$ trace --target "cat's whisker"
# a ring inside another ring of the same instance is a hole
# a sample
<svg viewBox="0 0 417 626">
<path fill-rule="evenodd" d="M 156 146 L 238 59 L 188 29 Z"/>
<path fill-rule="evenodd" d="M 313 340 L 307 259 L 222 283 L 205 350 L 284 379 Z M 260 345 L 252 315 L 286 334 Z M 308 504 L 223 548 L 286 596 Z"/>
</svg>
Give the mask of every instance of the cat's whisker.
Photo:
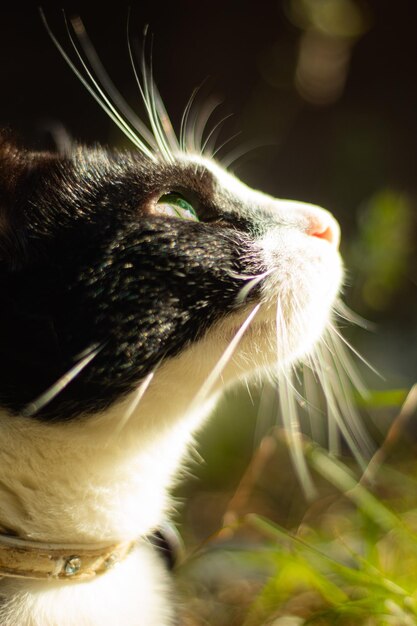
<svg viewBox="0 0 417 626">
<path fill-rule="evenodd" d="M 234 276 L 248 281 L 241 289 L 238 293 L 236 297 L 236 304 L 241 305 L 247 298 L 252 290 L 267 276 L 275 272 L 277 268 L 272 268 L 264 272 L 255 276 L 236 275 Z"/>
<path fill-rule="evenodd" d="M 125 428 L 131 418 L 137 409 L 154 377 L 158 365 L 153 371 L 149 373 L 139 385 L 137 389 L 133 394 L 133 398 L 127 409 L 121 418 L 112 434 L 112 442 L 114 441 L 114 437 L 118 437 Z"/>
<path fill-rule="evenodd" d="M 330 324 L 329 326 L 332 330 L 352 353 L 356 356 L 375 374 L 380 378 L 383 379 L 383 376 L 363 357 L 350 343 L 338 330 L 335 326 Z"/>
<path fill-rule="evenodd" d="M 344 345 L 340 342 L 340 334 L 335 332 L 335 328 L 330 325 L 327 331 L 328 343 L 333 346 L 333 350 L 328 353 L 338 375 L 336 380 L 339 382 L 339 391 L 337 395 L 340 404 L 343 402 L 345 408 L 343 412 L 347 421 L 355 432 L 364 456 L 368 456 L 374 452 L 374 445 L 371 439 L 363 425 L 360 417 L 352 401 L 352 395 L 351 393 L 352 385 L 357 389 L 362 396 L 366 397 L 368 393 L 353 365 L 350 361 Z"/>
<path fill-rule="evenodd" d="M 333 351 L 339 362 L 345 371 L 351 383 L 363 397 L 367 398 L 369 394 L 366 387 L 363 383 L 361 377 L 354 364 L 351 360 L 345 346 L 340 337 L 340 333 L 337 333 L 333 324 L 329 324 L 327 336 L 329 341 L 333 347 Z"/>
<path fill-rule="evenodd" d="M 204 132 L 211 116 L 215 110 L 223 101 L 213 97 L 210 102 L 204 103 L 203 107 L 193 108 L 195 101 L 197 95 L 205 81 L 203 81 L 193 92 L 184 111 L 181 122 L 180 133 L 180 144 L 182 151 L 192 154 L 203 154 L 202 144 Z"/>
<path fill-rule="evenodd" d="M 196 136 L 196 129 L 198 121 L 198 113 L 191 109 L 187 118 L 187 126 L 185 130 L 185 149 L 187 153 L 192 154 L 199 154 L 198 143 Z"/>
<path fill-rule="evenodd" d="M 174 163 L 174 158 L 171 152 L 170 147 L 165 135 L 157 113 L 153 91 L 153 80 L 151 74 L 148 75 L 148 71 L 145 62 L 144 54 L 143 52 L 141 68 L 143 79 L 143 87 L 142 92 L 144 96 L 145 108 L 146 106 L 151 127 L 153 131 L 161 153 L 167 162 Z M 139 85 L 139 80 L 136 72 L 135 77 Z"/>
<path fill-rule="evenodd" d="M 296 398 L 296 390 L 294 385 L 292 367 L 288 372 L 285 368 L 285 360 L 289 357 L 288 333 L 280 299 L 277 299 L 276 318 L 277 352 L 278 356 L 277 365 L 277 375 L 279 395 L 279 403 L 283 424 L 289 440 L 289 451 L 293 464 L 307 497 L 312 499 L 316 492 L 304 455 Z"/>
<path fill-rule="evenodd" d="M 289 442 L 289 450 L 293 465 L 298 476 L 307 498 L 312 499 L 316 494 L 316 490 L 304 456 L 303 442 L 298 415 L 298 411 L 290 381 L 286 376 L 278 376 L 279 402 L 283 423 Z"/>
<path fill-rule="evenodd" d="M 221 376 L 225 368 L 231 359 L 238 345 L 261 307 L 259 302 L 251 311 L 240 327 L 220 357 L 216 364 L 191 402 L 190 409 L 202 405 L 213 389 L 218 380 Z"/>
<path fill-rule="evenodd" d="M 202 150 L 201 151 L 202 140 L 204 129 L 207 120 L 201 119 L 201 110 L 190 108 L 187 118 L 187 124 L 185 130 L 185 151 L 190 154 L 201 154 Z"/>
<path fill-rule="evenodd" d="M 330 322 L 328 328 L 319 342 L 309 356 L 304 358 L 304 362 L 318 379 L 322 388 L 326 400 L 328 417 L 328 446 L 332 453 L 340 453 L 340 433 L 344 438 L 360 466 L 365 466 L 366 460 L 373 449 L 371 439 L 362 424 L 351 397 L 351 381 L 359 384 L 359 389 L 363 388 L 353 367 L 348 360 L 339 331 Z M 280 301 L 278 298 L 276 316 L 277 354 L 278 356 L 277 369 L 279 400 L 283 423 L 288 435 L 292 460 L 306 494 L 310 496 L 314 494 L 314 486 L 304 457 L 297 402 L 307 406 L 311 422 L 314 422 L 314 415 L 318 410 L 310 406 L 309 385 L 304 378 L 304 388 L 307 394 L 305 401 L 295 386 L 293 367 L 286 371 L 285 363 L 289 355 L 289 333 Z M 296 295 L 292 301 L 291 315 L 292 323 L 302 329 L 301 307 Z"/>
<path fill-rule="evenodd" d="M 203 103 L 198 109 L 198 120 L 195 128 L 199 138 L 199 154 L 211 155 L 210 149 L 208 146 L 209 142 L 211 144 L 217 134 L 214 129 L 208 132 L 204 143 L 205 145 L 204 150 L 202 146 L 204 133 L 207 131 L 209 121 L 214 112 L 214 111 L 224 102 L 220 99 L 211 95 L 210 99 Z M 216 123 L 217 131 L 219 126 Z"/>
<path fill-rule="evenodd" d="M 340 454 L 341 446 L 341 434 L 336 419 L 334 419 L 327 400 L 324 395 L 325 401 L 325 407 L 324 411 L 326 416 L 327 436 L 327 446 L 330 453 L 336 455 Z M 309 356 L 309 359 L 311 370 L 313 374 L 325 395 L 325 390 L 321 380 L 327 376 L 325 370 L 327 366 L 321 362 L 320 357 L 317 353 L 316 346 Z"/>
<path fill-rule="evenodd" d="M 268 380 L 263 386 L 260 394 L 258 408 L 255 421 L 254 444 L 254 448 L 258 448 L 266 433 L 276 424 L 276 409 L 278 400 L 276 383 Z"/>
<path fill-rule="evenodd" d="M 289 344 L 289 336 L 284 314 L 283 314 L 280 300 L 278 300 L 277 305 L 276 319 L 277 339 L 277 346 L 281 346 L 279 353 L 277 347 L 278 358 L 277 362 L 281 370 L 282 376 L 286 377 L 288 387 L 290 387 L 295 399 L 301 403 L 305 401 L 302 395 L 297 389 L 293 380 L 294 379 L 300 384 L 300 380 L 298 370 L 294 363 L 288 365 L 288 361 L 291 357 L 291 352 Z M 296 307 L 297 301 L 291 302 L 293 309 L 292 313 L 293 319 L 297 317 Z"/>
<path fill-rule="evenodd" d="M 247 143 L 234 149 L 230 151 L 224 156 L 221 157 L 220 162 L 222 166 L 226 169 L 230 168 L 233 165 L 240 159 L 247 155 L 251 152 L 260 148 L 264 148 L 266 144 L 258 142 L 247 142 Z"/>
<path fill-rule="evenodd" d="M 305 408 L 309 420 L 311 436 L 313 440 L 322 446 L 326 445 L 323 436 L 323 427 L 324 413 L 320 407 L 320 400 L 316 374 L 314 368 L 310 355 L 308 355 L 304 360 L 302 367 L 303 375 L 303 384 L 305 396 Z"/>
<path fill-rule="evenodd" d="M 187 153 L 187 136 L 188 120 L 192 106 L 198 93 L 201 88 L 203 83 L 201 83 L 198 87 L 194 89 L 187 103 L 181 118 L 179 140 L 180 150 Z"/>
<path fill-rule="evenodd" d="M 102 349 L 104 345 L 100 345 L 90 351 L 79 361 L 62 376 L 49 388 L 39 396 L 23 408 L 21 412 L 24 417 L 31 417 L 35 415 L 44 407 L 48 404 L 60 393 L 83 371 Z"/>
<path fill-rule="evenodd" d="M 144 89 L 142 87 L 133 58 L 129 34 L 129 15 L 128 18 L 128 42 L 129 54 L 134 72 L 153 132 L 153 135 L 145 125 L 132 111 L 127 105 L 115 87 L 101 63 L 95 50 L 90 41 L 80 18 L 70 21 L 86 56 L 99 79 L 105 88 L 106 92 L 112 95 L 113 100 L 138 132 L 154 149 L 158 147 L 166 160 L 173 161 L 173 157 L 170 149 L 179 150 L 179 144 L 161 98 L 153 82 L 152 75 L 148 78 L 144 61 L 143 65 Z M 126 135 L 126 130 L 133 132 L 120 113 L 106 95 L 92 75 L 83 59 L 67 26 L 69 38 L 77 55 L 93 85 L 108 107 L 120 121 Z M 66 60 L 69 61 L 62 48 L 58 45 Z M 91 87 L 83 81 L 84 86 Z M 94 95 L 90 87 L 89 91 Z M 76 72 L 78 77 L 83 78 Z"/>
<path fill-rule="evenodd" d="M 329 412 L 329 420 L 334 419 L 338 427 L 356 460 L 361 467 L 366 467 L 366 460 L 372 448 L 369 438 L 351 401 L 349 383 L 347 378 L 333 357 L 332 353 L 321 343 L 316 346 L 317 361 L 318 365 L 316 370 L 325 396 Z"/>
<path fill-rule="evenodd" d="M 327 446 L 331 454 L 340 455 L 341 449 L 341 434 L 343 434 L 339 426 L 339 420 L 335 417 L 334 412 L 338 408 L 334 409 L 334 401 L 330 401 L 326 396 L 329 391 L 322 381 L 325 381 L 327 376 L 326 369 L 327 365 L 321 361 L 321 356 L 318 355 L 316 349 L 311 355 L 312 370 L 317 377 L 324 394 L 326 407 L 325 411 L 326 415 L 327 433 Z"/>
<path fill-rule="evenodd" d="M 157 88 L 154 80 L 152 80 L 152 96 L 155 102 L 156 112 L 159 119 L 161 127 L 166 137 L 171 150 L 171 154 L 180 151 L 180 145 L 172 124 L 166 109 L 163 103 L 163 100 Z"/>
<path fill-rule="evenodd" d="M 140 79 L 136 65 L 135 59 L 133 53 L 130 35 L 130 12 L 128 13 L 127 28 L 127 41 L 129 57 L 132 69 L 138 89 L 146 109 L 150 125 L 162 156 L 167 162 L 172 162 L 173 158 L 166 140 L 162 131 L 153 107 L 150 96 L 147 74 L 144 58 L 144 51 L 142 55 L 142 64 L 143 86 Z"/>
<path fill-rule="evenodd" d="M 138 137 L 113 105 L 99 86 L 90 72 L 80 54 L 73 38 L 70 32 L 67 20 L 66 22 L 68 35 L 71 43 L 88 77 L 91 81 L 92 85 L 86 79 L 79 70 L 59 42 L 49 26 L 43 11 L 39 9 L 42 20 L 49 35 L 52 41 L 68 65 L 83 85 L 105 112 L 125 135 L 146 157 L 155 162 L 156 157 L 146 144 Z"/>
<path fill-rule="evenodd" d="M 217 122 L 208 134 L 200 150 L 200 154 L 205 155 L 211 157 L 214 149 L 218 134 L 222 126 L 226 120 L 230 118 L 233 114 L 232 113 L 225 116 Z"/>
<path fill-rule="evenodd" d="M 139 134 L 155 151 L 158 147 L 154 137 L 147 127 L 131 108 L 122 96 L 114 84 L 102 63 L 87 33 L 81 18 L 79 16 L 71 19 L 71 23 L 78 40 L 89 63 L 103 88 L 105 93 L 109 95 L 116 108 Z"/>
<path fill-rule="evenodd" d="M 349 379 L 341 368 L 339 360 L 333 358 L 338 374 L 338 385 L 339 403 L 346 421 L 349 425 L 356 440 L 361 454 L 366 460 L 371 457 L 375 450 L 375 446 L 369 434 L 364 426 L 363 421 L 356 408 L 353 402 L 351 385 Z"/>
<path fill-rule="evenodd" d="M 284 315 L 282 309 L 281 299 L 278 296 L 277 300 L 275 320 L 276 336 L 277 367 L 277 372 L 280 371 L 284 372 L 284 364 L 287 353 L 286 347 L 287 343 L 287 336 L 286 325 Z"/>
<path fill-rule="evenodd" d="M 146 72 L 145 55 L 143 55 L 142 62 L 145 84 L 148 83 L 148 91 L 150 86 L 150 100 L 155 120 L 158 124 L 158 127 L 173 161 L 174 159 L 174 154 L 178 152 L 180 148 L 179 142 L 170 119 L 167 112 L 153 77 L 153 39 L 152 39 L 149 59 L 150 59 L 149 75 L 146 82 Z"/>
<path fill-rule="evenodd" d="M 347 322 L 352 323 L 366 330 L 375 330 L 376 326 L 375 324 L 365 319 L 353 311 L 339 298 L 336 301 L 333 308 L 336 315 Z"/>
<path fill-rule="evenodd" d="M 213 160 L 223 147 L 232 141 L 242 133 L 240 132 L 238 132 L 236 133 L 227 139 L 219 146 L 215 149 L 213 153 L 211 158 L 213 158 Z"/>
</svg>

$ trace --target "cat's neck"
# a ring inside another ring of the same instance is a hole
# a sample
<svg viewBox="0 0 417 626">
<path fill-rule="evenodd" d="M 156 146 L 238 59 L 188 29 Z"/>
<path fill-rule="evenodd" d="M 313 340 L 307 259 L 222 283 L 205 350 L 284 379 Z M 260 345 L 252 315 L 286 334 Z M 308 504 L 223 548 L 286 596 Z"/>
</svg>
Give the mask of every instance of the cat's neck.
<svg viewBox="0 0 417 626">
<path fill-rule="evenodd" d="M 135 413 L 121 429 L 121 422 L 137 399 L 133 394 L 104 414 L 81 422 L 49 425 L 24 418 L 14 418 L 4 415 L 0 422 L 0 524 L 22 537 L 58 543 L 88 543 L 134 539 L 146 535 L 161 522 L 170 506 L 169 489 L 187 448 L 192 442 L 192 434 L 212 408 L 217 394 L 198 406 L 193 406 L 192 400 L 206 375 L 206 371 L 189 383 L 187 393 L 179 391 L 166 368 L 161 368 L 154 387 L 150 385 Z M 167 600 L 171 593 L 170 577 L 159 557 L 144 539 L 139 539 L 136 549 L 115 567 L 85 583 L 6 578 L 0 581 L 0 621 L 3 626 L 71 626 L 82 623 L 107 626 L 124 623 L 134 626 L 170 626 L 175 622 L 173 606 Z M 177 382 L 181 370 L 176 363 Z"/>
<path fill-rule="evenodd" d="M 141 434 L 140 444 L 133 442 L 130 434 L 112 433 L 109 424 L 98 424 L 95 432 L 74 433 L 74 429 L 66 426 L 29 428 L 7 422 L 0 427 L 0 458 L 0 525 L 21 537 L 42 541 L 85 543 L 131 539 L 146 534 L 158 525 L 169 508 L 168 490 L 187 447 L 191 443 L 193 430 L 211 409 L 211 403 L 168 426 L 159 421 L 154 430 L 149 428 Z M 125 409 L 124 403 L 117 408 Z"/>
<path fill-rule="evenodd" d="M 127 540 L 144 535 L 157 526 L 170 508 L 169 488 L 195 431 L 214 406 L 217 394 L 213 393 L 204 401 L 195 406 L 193 400 L 207 377 L 207 371 L 195 372 L 194 380 L 177 381 L 182 372 L 177 359 L 158 371 L 131 416 L 131 412 L 138 400 L 138 391 L 133 393 L 101 415 L 67 423 L 48 424 L 25 418 L 3 415 L 0 420 L 0 526 L 21 537 L 39 541 L 84 543 Z"/>
<path fill-rule="evenodd" d="M 169 489 L 197 429 L 212 410 L 224 385 L 244 375 L 251 343 L 244 337 L 241 342 L 240 350 L 206 387 L 214 368 L 218 365 L 230 340 L 230 328 L 219 329 L 216 342 L 209 336 L 159 367 L 141 396 L 141 387 L 102 414 L 68 422 L 50 424 L 27 418 L 3 415 L 0 420 L 0 525 L 22 537 L 40 541 L 85 543 L 128 540 L 147 534 L 159 524 L 170 508 Z M 251 360 L 260 366 L 264 365 L 265 355 L 275 348 L 266 341 L 265 349 L 251 356 Z"/>
</svg>

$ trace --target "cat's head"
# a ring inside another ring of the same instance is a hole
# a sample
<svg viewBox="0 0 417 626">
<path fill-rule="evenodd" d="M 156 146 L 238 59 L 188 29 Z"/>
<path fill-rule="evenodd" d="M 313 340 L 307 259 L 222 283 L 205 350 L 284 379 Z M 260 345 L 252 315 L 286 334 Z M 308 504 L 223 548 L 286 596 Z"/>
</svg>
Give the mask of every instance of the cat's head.
<svg viewBox="0 0 417 626">
<path fill-rule="evenodd" d="M 67 419 L 104 410 L 137 388 L 152 372 L 164 370 L 166 363 L 179 364 L 183 380 L 206 379 L 230 344 L 229 362 L 222 364 L 212 388 L 218 388 L 219 381 L 242 377 L 262 368 L 288 367 L 311 350 L 328 323 L 342 277 L 338 224 L 327 211 L 307 204 L 277 200 L 247 187 L 211 160 L 179 152 L 168 159 L 143 153 L 79 147 L 65 155 L 25 151 L 3 137 L 0 148 L 0 405 L 14 413 L 22 413 L 41 419 Z"/>
</svg>

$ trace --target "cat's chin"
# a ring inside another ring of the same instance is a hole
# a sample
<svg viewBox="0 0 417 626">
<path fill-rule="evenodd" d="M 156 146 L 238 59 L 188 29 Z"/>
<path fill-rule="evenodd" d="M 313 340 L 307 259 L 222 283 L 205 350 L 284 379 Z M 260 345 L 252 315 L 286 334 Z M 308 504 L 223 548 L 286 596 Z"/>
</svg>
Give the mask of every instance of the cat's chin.
<svg viewBox="0 0 417 626">
<path fill-rule="evenodd" d="M 280 330 L 277 324 L 276 316 L 269 306 L 266 312 L 260 311 L 260 319 L 254 319 L 243 335 L 230 358 L 230 365 L 225 367 L 226 372 L 230 374 L 231 379 L 245 377 L 261 370 L 266 370 L 275 372 L 284 370 L 313 351 L 315 346 L 320 340 L 329 322 L 331 314 L 330 310 L 323 311 L 321 316 L 317 315 L 309 318 L 309 324 L 304 326 L 304 332 L 298 326 L 295 330 L 288 329 L 288 334 L 284 343 L 280 338 Z M 219 337 L 226 351 L 240 331 L 241 325 L 233 324 L 228 328 L 219 329 Z"/>
<path fill-rule="evenodd" d="M 339 254 L 325 243 L 313 241 L 310 259 L 306 253 L 307 262 L 299 263 L 300 256 L 298 246 L 286 253 L 294 258 L 292 275 L 283 281 L 283 272 L 271 273 L 264 280 L 258 300 L 246 305 L 240 312 L 230 315 L 212 330 L 223 345 L 225 350 L 241 335 L 231 357 L 236 369 L 246 374 L 261 368 L 285 368 L 310 353 L 323 334 L 331 319 L 333 307 L 339 293 L 343 275 L 343 269 Z M 249 319 L 250 322 L 242 333 L 244 327 Z"/>
</svg>

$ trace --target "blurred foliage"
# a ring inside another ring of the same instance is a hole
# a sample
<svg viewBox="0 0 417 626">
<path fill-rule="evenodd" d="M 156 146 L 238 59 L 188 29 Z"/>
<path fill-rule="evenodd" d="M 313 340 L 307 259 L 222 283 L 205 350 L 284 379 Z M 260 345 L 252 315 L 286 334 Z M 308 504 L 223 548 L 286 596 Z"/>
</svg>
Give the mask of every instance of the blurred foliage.
<svg viewBox="0 0 417 626">
<path fill-rule="evenodd" d="M 336 37 L 344 37 L 355 38 L 363 34 L 368 29 L 370 17 L 365 3 L 360 3 L 350 0 L 290 0 L 287 4 L 287 13 L 291 21 L 303 30 L 307 30 L 313 28 L 329 35 Z"/>
<path fill-rule="evenodd" d="M 361 299 L 368 310 L 383 311 L 391 306 L 397 293 L 409 286 L 409 278 L 407 274 L 412 256 L 416 222 L 414 206 L 408 196 L 391 190 L 381 190 L 360 208 L 358 223 L 358 236 L 352 241 L 349 259 L 350 274 L 355 276 L 354 300 Z"/>
<path fill-rule="evenodd" d="M 341 461 L 305 438 L 305 453 L 319 490 L 319 497 L 311 503 L 305 502 L 296 484 L 288 481 L 289 469 L 284 480 L 272 471 L 288 458 L 286 439 L 280 429 L 274 429 L 263 441 L 250 462 L 252 469 L 262 460 L 262 470 L 249 482 L 247 471 L 228 502 L 223 498 L 223 521 L 212 535 L 196 545 L 177 571 L 178 587 L 187 599 L 183 619 L 184 626 L 215 624 L 219 626 L 298 626 L 310 624 L 321 626 L 417 626 L 417 468 L 414 461 L 417 443 L 409 437 L 413 418 L 417 418 L 417 388 L 413 387 L 405 399 L 400 391 L 387 396 L 390 403 L 401 398 L 396 417 L 364 473 L 359 473 L 348 457 Z M 288 512 L 290 499 L 297 513 L 286 519 L 281 509 L 282 525 L 249 512 L 255 503 L 269 498 L 277 500 Z M 207 513 L 200 499 L 199 515 Z M 374 396 L 379 411 L 381 397 Z M 373 398 L 368 398 L 368 410 L 372 407 Z"/>
</svg>

